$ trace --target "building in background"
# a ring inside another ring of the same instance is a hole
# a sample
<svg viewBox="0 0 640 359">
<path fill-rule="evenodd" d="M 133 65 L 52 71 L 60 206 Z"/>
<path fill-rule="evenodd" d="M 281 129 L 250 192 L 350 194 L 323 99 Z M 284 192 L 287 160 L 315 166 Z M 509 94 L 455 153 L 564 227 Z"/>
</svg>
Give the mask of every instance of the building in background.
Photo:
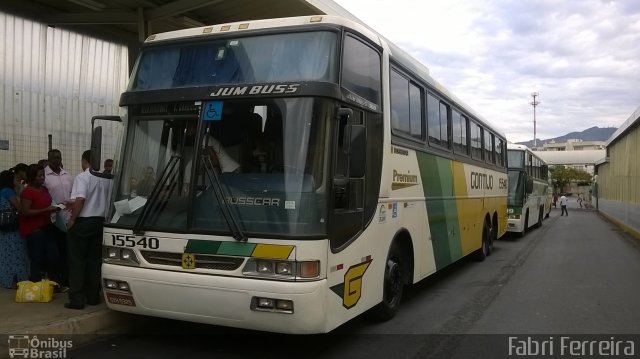
<svg viewBox="0 0 640 359">
<path fill-rule="evenodd" d="M 536 147 L 534 150 L 539 151 L 577 151 L 600 150 L 604 150 L 606 145 L 606 141 L 587 141 L 580 139 L 570 139 L 565 142 L 555 142 L 555 140 L 551 140 L 545 143 L 541 146 Z"/>
<path fill-rule="evenodd" d="M 34 163 L 46 157 L 49 146 L 62 150 L 64 168 L 75 175 L 81 171 L 80 160 L 82 152 L 90 147 L 91 117 L 95 115 L 119 115 L 119 96 L 125 88 L 128 75 L 128 51 L 126 46 L 101 40 L 60 29 L 0 12 L 0 74 L 0 117 L 0 170 L 8 169 L 19 162 Z"/>
<path fill-rule="evenodd" d="M 596 165 L 596 184 L 594 194 L 598 211 L 635 237 L 640 238 L 640 106 L 611 137 L 606 144 L 606 157 Z"/>
</svg>

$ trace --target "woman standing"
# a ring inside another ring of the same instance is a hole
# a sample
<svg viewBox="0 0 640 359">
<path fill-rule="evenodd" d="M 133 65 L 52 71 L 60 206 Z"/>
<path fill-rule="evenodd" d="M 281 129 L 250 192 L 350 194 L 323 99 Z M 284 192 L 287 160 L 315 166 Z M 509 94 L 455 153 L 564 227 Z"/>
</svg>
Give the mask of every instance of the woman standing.
<svg viewBox="0 0 640 359">
<path fill-rule="evenodd" d="M 17 228 L 11 229 L 0 230 L 0 287 L 7 288 L 15 288 L 17 282 L 28 280 L 28 272 L 26 246 L 24 241 L 20 239 L 19 233 Z M 20 207 L 19 200 L 15 190 L 20 185 L 18 177 L 12 171 L 2 171 L 0 174 L 0 210 L 5 210 L 9 209 L 18 210 Z"/>
<path fill-rule="evenodd" d="M 27 170 L 27 185 L 21 193 L 21 217 L 19 230 L 21 238 L 26 239 L 30 263 L 30 280 L 36 282 L 40 281 L 46 275 L 50 280 L 59 281 L 62 268 L 61 257 L 56 239 L 57 231 L 51 220 L 51 213 L 59 211 L 60 207 L 52 206 L 52 198 L 44 184 L 45 175 L 43 167 L 33 163 Z"/>
</svg>

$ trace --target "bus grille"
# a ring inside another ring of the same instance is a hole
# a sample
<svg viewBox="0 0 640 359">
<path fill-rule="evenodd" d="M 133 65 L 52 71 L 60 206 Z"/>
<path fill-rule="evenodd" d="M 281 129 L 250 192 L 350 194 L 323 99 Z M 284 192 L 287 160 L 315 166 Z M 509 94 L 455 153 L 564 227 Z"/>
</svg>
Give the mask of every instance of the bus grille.
<svg viewBox="0 0 640 359">
<path fill-rule="evenodd" d="M 244 261 L 244 258 L 197 254 L 195 256 L 196 268 L 216 270 L 231 271 L 238 269 Z M 146 251 L 140 251 L 146 261 L 152 264 L 173 266 L 182 267 L 182 253 L 181 253 Z"/>
</svg>

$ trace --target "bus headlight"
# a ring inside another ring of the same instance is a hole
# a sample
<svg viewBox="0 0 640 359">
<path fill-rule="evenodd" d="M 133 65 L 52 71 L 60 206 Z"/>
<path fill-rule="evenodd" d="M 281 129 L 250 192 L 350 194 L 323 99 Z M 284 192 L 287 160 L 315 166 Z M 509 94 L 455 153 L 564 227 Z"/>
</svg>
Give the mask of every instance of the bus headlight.
<svg viewBox="0 0 640 359">
<path fill-rule="evenodd" d="M 103 250 L 103 261 L 106 263 L 125 265 L 134 266 L 139 266 L 139 261 L 135 253 L 132 249 L 107 246 Z"/>
<path fill-rule="evenodd" d="M 114 247 L 107 247 L 106 252 L 107 252 L 105 260 L 106 259 L 118 259 L 120 256 L 120 248 Z"/>
<path fill-rule="evenodd" d="M 291 262 L 277 262 L 276 265 L 276 274 L 283 275 L 292 275 L 293 273 L 293 267 Z"/>
<path fill-rule="evenodd" d="M 310 261 L 291 261 L 281 260 L 259 259 L 250 258 L 245 265 L 242 273 L 246 276 L 260 277 L 285 280 L 308 280 L 317 278 L 320 273 L 320 261 L 316 260 Z"/>
<path fill-rule="evenodd" d="M 263 260 L 261 260 L 256 262 L 256 271 L 259 273 L 273 274 L 273 263 L 269 261 Z"/>
</svg>

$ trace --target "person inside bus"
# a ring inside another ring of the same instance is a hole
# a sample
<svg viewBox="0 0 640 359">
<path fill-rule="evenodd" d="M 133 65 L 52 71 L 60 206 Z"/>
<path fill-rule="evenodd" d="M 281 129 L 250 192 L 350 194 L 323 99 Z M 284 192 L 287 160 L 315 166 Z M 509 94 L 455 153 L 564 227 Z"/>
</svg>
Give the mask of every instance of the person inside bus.
<svg viewBox="0 0 640 359">
<path fill-rule="evenodd" d="M 106 159 L 104 162 L 104 168 L 103 173 L 107 174 L 111 174 L 111 173 L 113 169 L 114 160 L 112 159 Z"/>
<path fill-rule="evenodd" d="M 156 180 L 154 168 L 151 166 L 147 166 L 144 170 L 143 174 L 143 178 L 139 181 L 137 181 L 136 192 L 138 196 L 148 197 L 151 193 L 155 185 Z"/>
<path fill-rule="evenodd" d="M 209 135 L 204 137 L 201 148 L 204 149 L 204 153 L 208 155 L 214 167 L 218 168 L 221 172 L 226 173 L 234 172 L 236 173 L 240 171 L 240 165 L 228 152 L 226 148 L 222 145 L 220 141 L 213 136 L 209 131 Z M 191 156 L 193 149 L 192 145 L 195 140 L 197 122 L 187 122 L 186 135 L 185 157 L 189 160 L 186 168 L 191 169 Z M 187 173 L 191 173 L 188 170 Z"/>
<path fill-rule="evenodd" d="M 245 127 L 246 135 L 243 141 L 243 147 L 242 151 L 243 155 L 243 168 L 244 172 L 257 173 L 264 173 L 268 171 L 266 142 L 264 138 L 262 116 L 256 113 L 251 113 L 248 117 Z"/>
</svg>

